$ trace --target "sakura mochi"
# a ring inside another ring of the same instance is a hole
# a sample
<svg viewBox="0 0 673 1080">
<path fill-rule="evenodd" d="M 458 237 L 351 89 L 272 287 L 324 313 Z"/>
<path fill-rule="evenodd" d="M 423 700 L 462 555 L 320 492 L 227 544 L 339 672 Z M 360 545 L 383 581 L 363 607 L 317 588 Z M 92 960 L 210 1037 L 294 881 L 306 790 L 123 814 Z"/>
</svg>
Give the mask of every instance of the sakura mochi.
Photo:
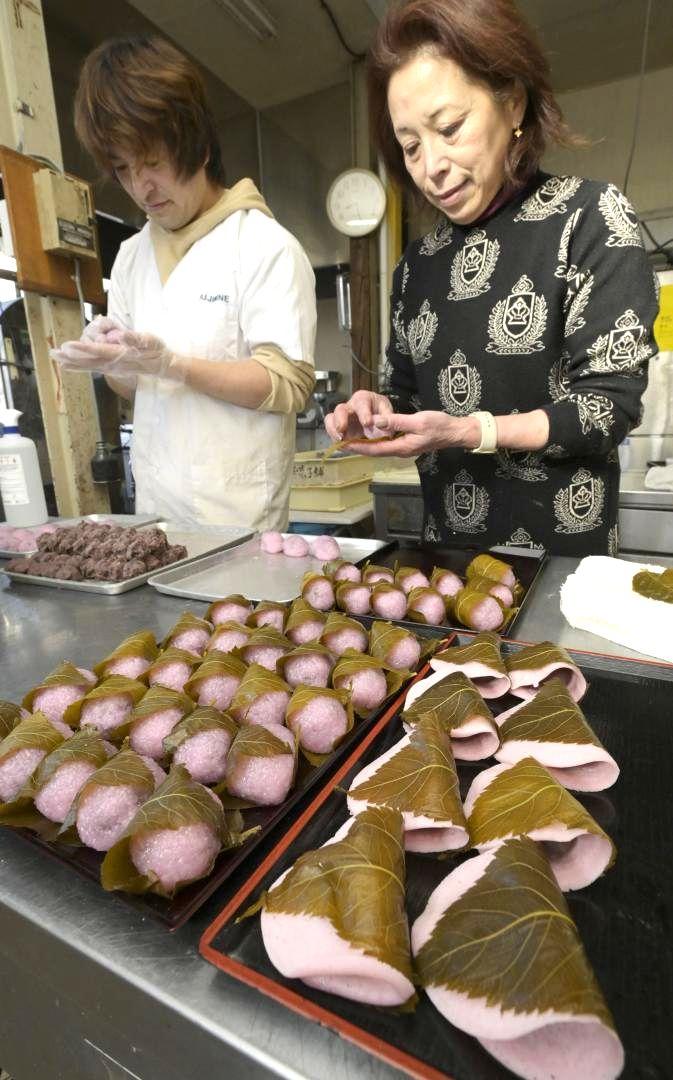
<svg viewBox="0 0 673 1080">
<path fill-rule="evenodd" d="M 283 553 L 287 556 L 295 558 L 302 558 L 308 556 L 310 552 L 309 544 L 304 537 L 297 534 L 289 534 L 283 541 Z"/>
<path fill-rule="evenodd" d="M 157 656 L 159 652 L 154 633 L 148 630 L 140 630 L 122 641 L 112 653 L 94 667 L 94 671 L 99 678 L 117 674 L 133 679 L 138 679 L 145 673 Z"/>
<path fill-rule="evenodd" d="M 341 558 L 341 551 L 338 543 L 331 535 L 319 535 L 311 542 L 311 549 L 313 557 L 322 561 L 327 561 Z"/>
<path fill-rule="evenodd" d="M 408 602 L 406 594 L 403 589 L 386 581 L 380 581 L 372 587 L 370 598 L 370 605 L 373 613 L 383 619 L 397 621 L 404 619 L 407 613 Z"/>
<path fill-rule="evenodd" d="M 172 755 L 173 764 L 183 764 L 193 779 L 205 784 L 219 783 L 225 776 L 227 755 L 234 738 L 238 731 L 238 726 L 231 716 L 211 707 L 200 707 L 184 719 L 164 741 L 165 750 Z"/>
<path fill-rule="evenodd" d="M 353 712 L 348 691 L 299 686 L 295 689 L 286 712 L 286 725 L 294 733 L 301 748 L 311 754 L 323 755 L 331 752 L 353 726 Z"/>
<path fill-rule="evenodd" d="M 227 622 L 245 623 L 253 609 L 253 603 L 239 594 L 237 594 L 212 602 L 206 612 L 206 619 L 215 626 Z"/>
<path fill-rule="evenodd" d="M 235 738 L 228 755 L 226 767 L 226 789 L 232 795 L 258 805 L 269 806 L 278 805 L 285 800 L 293 784 L 296 768 L 296 749 L 294 735 L 282 725 L 244 725 Z"/>
<path fill-rule="evenodd" d="M 0 802 L 5 803 L 15 799 L 25 784 L 40 764 L 42 760 L 63 742 L 63 737 L 42 714 L 37 713 L 21 721 L 0 743 Z"/>
<path fill-rule="evenodd" d="M 280 532 L 274 531 L 266 531 L 261 534 L 260 539 L 260 547 L 262 551 L 268 554 L 281 554 L 283 551 L 283 536 Z"/>
<path fill-rule="evenodd" d="M 127 748 L 121 751 L 94 773 L 81 789 L 75 803 L 73 820 L 78 835 L 83 844 L 98 851 L 107 851 L 117 842 L 141 805 L 165 778 L 165 772 L 150 758 L 144 757 Z"/>
<path fill-rule="evenodd" d="M 96 680 L 95 675 L 85 669 L 81 670 L 65 660 L 37 686 L 25 696 L 22 703 L 24 708 L 30 712 L 41 712 L 50 720 L 62 720 L 65 712 L 69 705 L 84 697 Z"/>
</svg>

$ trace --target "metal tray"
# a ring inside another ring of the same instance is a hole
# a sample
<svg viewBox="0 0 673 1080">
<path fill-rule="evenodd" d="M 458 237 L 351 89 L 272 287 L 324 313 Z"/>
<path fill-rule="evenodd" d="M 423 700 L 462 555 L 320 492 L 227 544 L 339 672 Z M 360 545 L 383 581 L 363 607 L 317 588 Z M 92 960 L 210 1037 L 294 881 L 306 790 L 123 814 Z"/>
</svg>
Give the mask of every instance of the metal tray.
<svg viewBox="0 0 673 1080">
<path fill-rule="evenodd" d="M 317 767 L 310 766 L 301 755 L 295 784 L 287 799 L 277 807 L 255 807 L 242 811 L 245 828 L 259 827 L 257 832 L 239 847 L 220 854 L 210 875 L 184 888 L 171 900 L 152 894 L 137 896 L 119 891 L 111 894 L 117 901 L 140 910 L 156 919 L 170 931 L 176 930 L 185 923 L 212 894 L 241 864 L 305 795 L 318 783 L 326 778 L 342 758 L 359 743 L 376 722 L 377 730 L 381 723 L 397 713 L 403 689 L 392 695 L 367 717 L 357 719 L 351 732 L 323 764 Z M 46 841 L 26 830 L 15 830 L 16 834 L 89 879 L 100 884 L 100 868 L 104 855 L 86 847 L 72 847 Z M 423 638 L 444 637 L 429 628 L 416 627 L 417 636 Z M 430 671 L 426 662 L 419 671 L 418 678 Z M 454 635 L 450 634 L 446 636 L 446 648 L 452 643 Z"/>
<path fill-rule="evenodd" d="M 59 526 L 71 526 L 85 521 L 89 522 L 110 524 L 134 527 L 156 523 L 159 519 L 159 515 L 143 514 L 90 514 L 71 518 L 49 517 L 47 523 Z M 26 551 L 14 551 L 0 547 L 0 558 L 11 558 L 28 556 L 38 551 L 37 547 Z M 5 525 L 6 521 L 0 524 Z"/>
<path fill-rule="evenodd" d="M 268 554 L 260 550 L 260 542 L 257 536 L 222 555 L 210 556 L 192 563 L 186 571 L 174 567 L 152 574 L 148 583 L 159 591 L 169 595 L 206 601 L 212 601 L 238 592 L 254 602 L 262 599 L 285 602 L 295 599 L 299 594 L 302 578 L 307 571 L 320 572 L 324 561 L 309 556 L 302 558 Z M 373 539 L 337 537 L 343 559 L 358 564 L 374 557 L 377 562 L 382 554 L 393 550 L 397 544 Z M 314 536 L 304 535 L 309 542 Z"/>
<path fill-rule="evenodd" d="M 376 561 L 385 566 L 393 567 L 396 563 L 402 566 L 413 566 L 423 571 L 429 577 L 435 566 L 451 570 L 463 577 L 468 564 L 475 555 L 486 551 L 499 557 L 511 566 L 524 591 L 519 606 L 500 629 L 498 633 L 511 635 L 527 605 L 532 591 L 548 558 L 546 551 L 538 549 L 530 551 L 520 548 L 495 547 L 490 549 L 476 548 L 448 548 L 411 542 L 401 541 L 394 551 L 383 553 Z M 462 633 L 468 628 L 449 616 L 446 623 L 436 628 L 444 630 L 449 628 Z M 410 620 L 401 620 L 396 624 L 412 629 L 420 624 Z M 366 616 L 371 620 L 375 616 Z"/>
<path fill-rule="evenodd" d="M 201 556 L 223 551 L 247 540 L 252 535 L 250 530 L 238 526 L 206 527 L 199 530 L 190 530 L 178 523 L 160 521 L 155 518 L 153 524 L 164 531 L 170 544 L 183 544 L 187 549 L 189 556 L 172 564 L 173 568 L 184 567 Z M 120 582 L 72 581 L 1 570 L 13 581 L 22 584 L 29 584 L 96 594 L 115 595 L 134 589 L 146 583 L 155 571 L 148 571 Z M 141 528 L 152 523 L 146 521 Z"/>
<path fill-rule="evenodd" d="M 673 953 L 670 947 L 670 927 L 673 916 L 673 861 L 661 855 L 670 847 L 670 792 L 673 785 L 673 728 L 670 723 L 670 681 L 642 674 L 642 665 L 632 663 L 624 672 L 584 670 L 591 682 L 582 706 L 597 735 L 623 768 L 615 788 L 596 794 L 573 793 L 615 841 L 619 853 L 614 867 L 589 887 L 565 896 L 626 1050 L 625 1078 L 670 1077 L 670 1006 L 673 999 Z M 237 917 L 305 851 L 319 847 L 348 817 L 343 793 L 356 771 L 386 749 L 401 735 L 397 719 L 380 721 L 353 767 L 346 763 L 296 821 L 205 932 L 200 943 L 200 953 L 215 966 L 299 1014 L 330 1029 L 408 1075 L 429 1080 L 508 1080 L 514 1075 L 489 1056 L 477 1041 L 449 1024 L 422 993 L 414 1014 L 369 1008 L 282 977 L 269 962 L 262 942 L 259 915 L 236 922 Z M 423 908 L 432 889 L 466 856 L 462 853 L 443 860 L 407 852 L 407 897 L 409 918 L 413 920 Z M 458 763 L 463 796 L 476 772 L 490 763 Z"/>
</svg>

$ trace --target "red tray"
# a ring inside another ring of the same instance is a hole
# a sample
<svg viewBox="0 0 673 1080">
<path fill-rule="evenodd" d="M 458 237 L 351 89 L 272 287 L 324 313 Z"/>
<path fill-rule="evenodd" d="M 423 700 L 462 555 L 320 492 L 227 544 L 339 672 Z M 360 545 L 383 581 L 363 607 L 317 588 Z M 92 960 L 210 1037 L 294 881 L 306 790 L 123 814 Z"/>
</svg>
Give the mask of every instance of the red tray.
<svg viewBox="0 0 673 1080">
<path fill-rule="evenodd" d="M 644 670 L 633 663 L 620 672 L 584 667 L 590 686 L 582 706 L 600 739 L 622 765 L 622 773 L 615 788 L 603 793 L 574 794 L 615 841 L 619 853 L 615 866 L 600 880 L 566 898 L 628 1055 L 624 1077 L 670 1075 L 669 1003 L 673 998 L 673 958 L 669 938 L 673 912 L 673 861 L 661 857 L 670 843 L 670 792 L 673 788 L 673 726 L 670 722 L 671 671 Z M 505 1080 L 513 1075 L 487 1054 L 478 1042 L 446 1022 L 423 994 L 415 1014 L 387 1012 L 314 990 L 297 980 L 286 979 L 270 965 L 263 946 L 258 915 L 237 922 L 238 917 L 304 851 L 319 847 L 348 817 L 343 791 L 356 771 L 399 738 L 398 702 L 387 710 L 204 933 L 199 948 L 202 956 L 221 970 L 308 1019 L 317 1022 L 404 1073 L 427 1080 Z M 407 900 L 411 919 L 422 909 L 430 892 L 457 863 L 470 856 L 460 853 L 445 860 L 407 853 Z M 475 774 L 491 763 L 458 763 L 463 795 Z M 515 700 L 488 703 L 498 711 Z M 647 813 L 643 813 L 643 793 L 647 792 Z"/>
</svg>

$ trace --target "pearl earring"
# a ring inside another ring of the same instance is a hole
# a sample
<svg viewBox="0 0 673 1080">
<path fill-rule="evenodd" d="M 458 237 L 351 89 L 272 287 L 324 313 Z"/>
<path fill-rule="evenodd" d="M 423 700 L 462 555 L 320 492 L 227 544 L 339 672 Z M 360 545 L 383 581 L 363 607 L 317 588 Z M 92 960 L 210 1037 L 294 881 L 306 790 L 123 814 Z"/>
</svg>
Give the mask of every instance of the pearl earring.
<svg viewBox="0 0 673 1080">
<path fill-rule="evenodd" d="M 517 126 L 513 132 L 514 138 L 519 139 L 522 135 L 523 133 L 521 128 L 518 124 Z"/>
</svg>

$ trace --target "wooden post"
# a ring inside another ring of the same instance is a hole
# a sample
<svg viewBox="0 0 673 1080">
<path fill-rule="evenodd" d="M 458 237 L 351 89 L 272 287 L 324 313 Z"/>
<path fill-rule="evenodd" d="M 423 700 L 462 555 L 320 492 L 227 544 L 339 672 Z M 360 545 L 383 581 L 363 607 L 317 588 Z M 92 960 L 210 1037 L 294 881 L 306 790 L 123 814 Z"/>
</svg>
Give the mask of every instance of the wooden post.
<svg viewBox="0 0 673 1080">
<path fill-rule="evenodd" d="M 92 380 L 89 375 L 59 374 L 49 356 L 49 348 L 67 339 L 79 338 L 82 328 L 79 305 L 75 301 L 41 296 L 26 291 L 24 300 L 47 443 L 59 512 L 63 517 L 110 510 L 107 487 L 93 484 L 90 463 L 100 431 Z M 0 0 L 0 142 L 22 153 L 44 158 L 60 169 L 63 164 L 43 18 L 41 0 Z"/>
<path fill-rule="evenodd" d="M 365 370 L 353 360 L 352 367 L 353 389 L 378 389 L 378 361 L 380 349 L 380 331 L 378 281 L 378 248 L 377 233 L 350 240 L 350 276 L 352 325 L 351 336 L 352 349 Z M 353 96 L 353 130 L 354 165 L 372 170 L 374 164 L 373 151 L 369 129 L 367 92 L 364 67 L 361 61 L 353 66 L 352 92 Z"/>
</svg>

